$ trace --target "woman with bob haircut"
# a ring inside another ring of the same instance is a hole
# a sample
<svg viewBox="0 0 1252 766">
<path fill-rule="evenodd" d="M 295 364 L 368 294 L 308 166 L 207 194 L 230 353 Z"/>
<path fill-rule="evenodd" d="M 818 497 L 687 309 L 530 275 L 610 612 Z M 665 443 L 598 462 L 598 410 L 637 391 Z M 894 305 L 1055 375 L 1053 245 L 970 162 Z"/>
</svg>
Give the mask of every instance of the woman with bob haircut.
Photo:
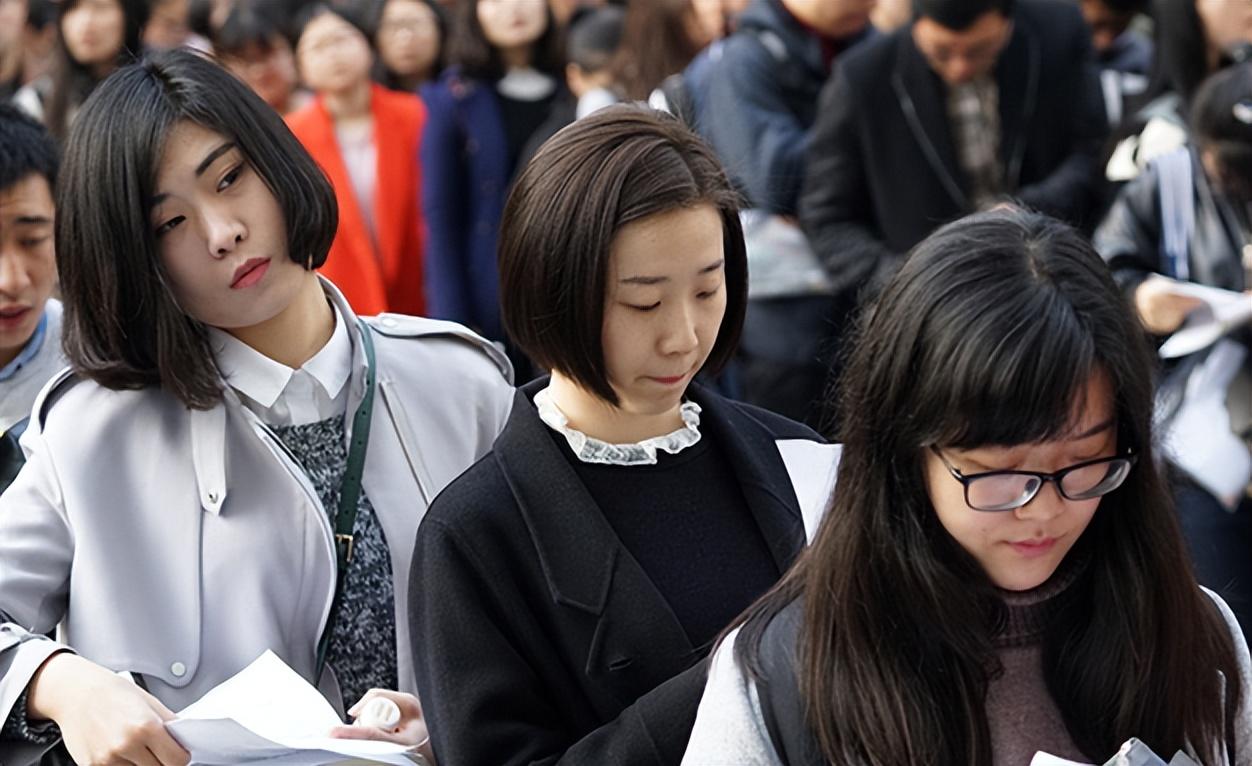
<svg viewBox="0 0 1252 766">
<path fill-rule="evenodd" d="M 841 385 L 842 453 L 834 495 L 813 543 L 783 580 L 740 619 L 716 651 L 685 763 L 1026 764 L 1038 750 L 1081 762 L 1104 763 L 1134 736 L 1167 759 L 1182 749 L 1201 764 L 1252 763 L 1248 649 L 1228 606 L 1196 583 L 1154 447 L 1151 362 L 1145 335 L 1102 261 L 1083 237 L 1066 225 L 1033 213 L 1003 209 L 952 222 L 918 245 L 865 317 Z"/>
<path fill-rule="evenodd" d="M 333 284 L 317 276 L 337 227 L 334 194 L 324 176 L 271 108 L 225 69 L 189 51 L 172 51 L 115 72 L 88 100 L 71 130 L 58 187 L 57 258 L 65 302 L 65 349 L 73 367 L 52 380 L 37 400 L 23 444 L 29 462 L 0 501 L 0 713 L 5 722 L 0 761 L 26 764 L 61 736 L 76 763 L 184 764 L 188 758 L 161 723 L 270 649 L 340 708 L 379 693 L 398 702 L 405 717 L 393 731 L 347 726 L 333 734 L 416 743 L 424 737 L 408 633 L 408 566 L 417 525 L 431 497 L 488 449 L 512 405 L 508 363 L 491 345 L 458 325 L 396 315 L 360 320 Z M 42 636 L 59 625 L 60 642 Z"/>
<path fill-rule="evenodd" d="M 435 753 L 443 762 L 467 766 L 539 763 L 677 763 L 687 739 L 704 680 L 704 659 L 717 633 L 788 569 L 806 540 L 806 492 L 795 489 L 791 478 L 818 461 L 830 470 L 832 449 L 804 425 L 727 400 L 691 381 L 697 371 L 715 372 L 730 359 L 742 324 L 746 295 L 746 259 L 735 195 L 712 150 L 672 117 L 636 105 L 617 105 L 584 118 L 555 135 L 521 173 L 503 217 L 500 259 L 504 322 L 517 345 L 552 374 L 519 388 L 509 420 L 490 454 L 440 494 L 419 528 L 411 576 L 440 589 L 409 589 L 417 672 Z"/>
</svg>

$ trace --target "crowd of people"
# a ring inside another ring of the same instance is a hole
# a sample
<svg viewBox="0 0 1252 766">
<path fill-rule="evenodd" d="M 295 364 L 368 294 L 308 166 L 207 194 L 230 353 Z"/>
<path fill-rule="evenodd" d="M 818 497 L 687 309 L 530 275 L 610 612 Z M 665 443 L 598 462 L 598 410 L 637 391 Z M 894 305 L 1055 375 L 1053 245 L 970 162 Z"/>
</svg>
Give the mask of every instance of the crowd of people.
<svg viewBox="0 0 1252 766">
<path fill-rule="evenodd" d="M 1252 164 L 1252 3 L 1248 0 L 0 0 L 0 763 L 182 765 L 192 757 L 165 723 L 269 650 L 315 687 L 345 720 L 327 736 L 397 742 L 429 764 L 1028 764 L 1036 752 L 1103 764 L 1130 738 L 1206 766 L 1252 762 Z M 395 726 L 372 726 L 358 714 L 376 698 L 397 706 Z"/>
</svg>

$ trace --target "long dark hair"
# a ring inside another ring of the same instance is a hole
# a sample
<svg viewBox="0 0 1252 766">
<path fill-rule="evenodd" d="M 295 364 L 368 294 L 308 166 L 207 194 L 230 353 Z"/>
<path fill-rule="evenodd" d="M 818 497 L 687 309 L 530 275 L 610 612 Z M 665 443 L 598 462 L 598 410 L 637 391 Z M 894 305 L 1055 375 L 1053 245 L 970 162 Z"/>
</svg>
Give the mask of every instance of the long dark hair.
<svg viewBox="0 0 1252 766">
<path fill-rule="evenodd" d="M 1145 334 L 1096 252 L 1074 229 L 1048 218 L 1019 211 L 996 211 L 951 223 L 920 243 L 865 317 L 841 384 L 840 408 L 845 444 L 832 503 L 811 547 L 777 586 L 747 612 L 736 647 L 738 660 L 759 678 L 761 634 L 775 615 L 798 598 L 804 603 L 797 672 L 808 721 L 824 756 L 832 762 L 901 766 L 922 763 L 992 764 L 985 696 L 998 666 L 993 639 L 1006 617 L 1002 601 L 978 563 L 945 532 L 924 489 L 923 453 L 928 446 L 1012 445 L 1047 440 L 1071 432 L 1075 403 L 1098 372 L 1112 385 L 1120 447 L 1136 449 L 1140 459 L 1123 486 L 1106 496 L 1070 555 L 1086 559 L 1043 639 L 1043 676 L 1075 745 L 1099 763 L 1134 735 L 1164 754 L 1192 745 L 1205 764 L 1213 764 L 1233 737 L 1233 713 L 1242 703 L 1242 690 L 1231 634 L 1213 602 L 1197 587 L 1152 441 L 1153 381 Z M 1225 677 L 1225 718 L 1220 671 Z"/>
<path fill-rule="evenodd" d="M 628 4 L 623 23 L 622 35 L 612 65 L 613 79 L 622 89 L 628 99 L 647 100 L 650 94 L 666 77 L 683 71 L 701 50 L 701 43 L 693 38 L 689 30 L 694 15 L 693 0 L 637 0 Z"/>
<path fill-rule="evenodd" d="M 169 289 L 150 220 L 150 205 L 165 142 L 172 128 L 184 119 L 231 138 L 274 195 L 285 219 L 290 259 L 314 269 L 324 263 L 337 227 L 337 205 L 329 182 L 277 113 L 244 84 L 205 56 L 178 48 L 114 72 L 88 99 L 71 129 L 57 191 L 56 256 L 65 305 L 63 344 L 74 370 L 108 388 L 131 389 L 159 385 L 191 408 L 210 408 L 221 400 L 221 382 L 204 325 L 181 310 Z"/>
<path fill-rule="evenodd" d="M 447 61 L 450 65 L 458 67 L 464 76 L 481 80 L 497 80 L 505 75 L 503 62 L 498 51 L 487 39 L 478 18 L 477 12 L 478 0 L 459 0 L 447 45 Z M 560 76 L 564 65 L 563 39 L 550 8 L 545 1 L 547 25 L 542 35 L 532 46 L 531 66 L 541 72 L 556 77 Z"/>
<path fill-rule="evenodd" d="M 89 67 L 75 60 L 71 55 L 65 43 L 61 29 L 62 19 L 83 0 L 63 0 L 59 5 L 57 19 L 58 31 L 54 57 L 52 86 L 45 112 L 45 123 L 53 135 L 62 140 L 67 135 L 70 113 L 84 101 L 99 81 Z M 124 31 L 122 45 L 117 55 L 116 64 L 121 66 L 134 60 L 142 54 L 142 30 L 148 19 L 149 5 L 148 0 L 114 0 L 121 7 L 124 18 Z"/>
</svg>

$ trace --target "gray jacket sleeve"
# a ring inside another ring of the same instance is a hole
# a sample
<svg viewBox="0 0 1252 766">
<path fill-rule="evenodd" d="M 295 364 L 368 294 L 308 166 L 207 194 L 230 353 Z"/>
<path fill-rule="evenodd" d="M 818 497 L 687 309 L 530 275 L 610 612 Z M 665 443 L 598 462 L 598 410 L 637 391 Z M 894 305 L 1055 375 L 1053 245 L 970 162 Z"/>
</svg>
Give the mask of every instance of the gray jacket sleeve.
<svg viewBox="0 0 1252 766">
<path fill-rule="evenodd" d="M 24 719 L 25 711 L 16 709 L 24 700 L 28 683 L 45 660 L 66 647 L 42 635 L 52 630 L 64 614 L 74 539 L 64 516 L 56 475 L 37 425 L 33 421 L 21 440 L 28 462 L 8 490 L 0 498 L 0 684 L 0 719 L 8 723 L 15 715 Z M 41 728 L 21 741 L 0 741 L 0 762 L 11 764 L 34 762 L 48 745 Z"/>
</svg>

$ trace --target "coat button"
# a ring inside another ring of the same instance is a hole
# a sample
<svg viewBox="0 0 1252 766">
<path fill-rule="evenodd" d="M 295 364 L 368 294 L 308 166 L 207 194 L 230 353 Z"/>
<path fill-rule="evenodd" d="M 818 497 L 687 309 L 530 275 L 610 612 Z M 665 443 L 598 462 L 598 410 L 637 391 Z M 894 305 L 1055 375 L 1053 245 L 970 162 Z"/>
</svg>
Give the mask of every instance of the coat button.
<svg viewBox="0 0 1252 766">
<path fill-rule="evenodd" d="M 176 662 L 171 665 L 170 670 L 173 676 L 180 678 L 186 674 L 186 666 L 180 662 Z"/>
</svg>

